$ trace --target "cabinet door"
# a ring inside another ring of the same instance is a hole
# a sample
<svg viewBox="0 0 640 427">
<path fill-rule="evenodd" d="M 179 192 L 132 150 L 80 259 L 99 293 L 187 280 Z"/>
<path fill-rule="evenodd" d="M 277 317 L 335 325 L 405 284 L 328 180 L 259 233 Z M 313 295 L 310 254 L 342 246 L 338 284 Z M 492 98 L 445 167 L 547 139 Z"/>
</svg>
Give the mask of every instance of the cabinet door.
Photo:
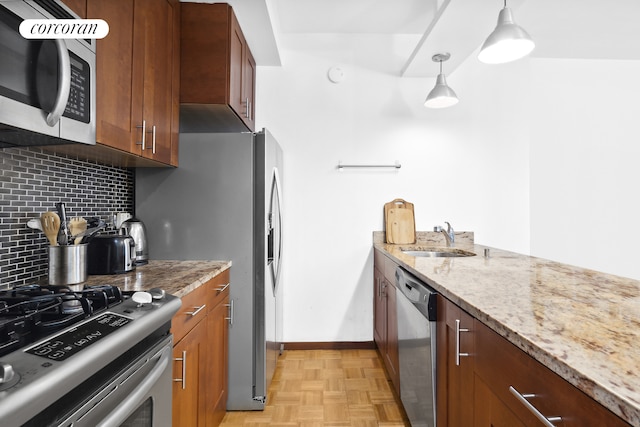
<svg viewBox="0 0 640 427">
<path fill-rule="evenodd" d="M 201 408 L 204 399 L 199 399 L 199 395 L 206 382 L 203 371 L 206 367 L 206 361 L 203 357 L 206 353 L 206 342 L 207 338 L 206 321 L 202 321 L 197 325 L 174 346 L 173 355 L 174 359 L 173 372 L 173 390 L 172 427 L 201 427 L 205 425 L 204 417 L 199 416 L 203 413 Z"/>
<path fill-rule="evenodd" d="M 458 307 L 439 295 L 438 299 L 437 328 L 438 337 L 437 342 L 437 424 L 441 427 L 460 427 L 473 425 L 474 415 L 474 353 L 475 349 L 473 327 L 473 318 Z"/>
<path fill-rule="evenodd" d="M 87 0 L 64 0 L 64 4 L 70 8 L 72 10 L 81 18 L 86 18 L 87 16 Z"/>
<path fill-rule="evenodd" d="M 374 270 L 374 339 L 376 344 L 380 350 L 381 354 L 386 353 L 386 300 L 383 287 L 385 287 L 384 276 L 376 267 Z"/>
<path fill-rule="evenodd" d="M 133 121 L 135 126 L 133 130 L 140 155 L 166 163 L 171 162 L 171 116 L 172 52 L 173 10 L 168 0 L 135 0 L 133 64 L 134 74 L 134 94 L 139 94 L 140 106 L 138 101 L 134 101 Z"/>
<path fill-rule="evenodd" d="M 396 287 L 386 281 L 385 291 L 386 299 L 387 323 L 386 333 L 387 335 L 385 360 L 388 371 L 395 389 L 398 395 L 400 394 L 399 364 L 398 341 L 397 307 L 396 294 Z"/>
<path fill-rule="evenodd" d="M 494 412 L 503 413 L 507 410 L 514 414 L 525 426 L 536 427 L 541 425 L 533 410 L 534 407 L 543 417 L 559 417 L 563 419 L 555 424 L 567 427 L 621 427 L 630 425 L 539 362 L 479 321 L 475 320 L 476 347 L 475 368 L 477 382 L 481 381 L 502 404 L 504 408 L 491 408 Z M 527 405 L 515 395 L 516 391 L 526 396 Z M 475 407 L 481 408 L 485 403 L 480 399 Z"/>
<path fill-rule="evenodd" d="M 475 413 L 474 426 L 481 427 L 526 427 L 514 414 L 490 389 L 480 378 L 476 378 L 474 386 L 474 397 Z"/>
<path fill-rule="evenodd" d="M 240 118 L 245 118 L 243 83 L 244 53 L 246 42 L 243 34 L 237 21 L 234 14 L 229 10 L 231 24 L 230 27 L 229 53 L 229 90 L 229 104 Z"/>
<path fill-rule="evenodd" d="M 229 76 L 229 104 L 236 113 L 250 130 L 255 130 L 254 116 L 255 110 L 254 104 L 255 92 L 255 61 L 249 49 L 248 45 L 235 15 L 230 8 L 230 38 L 229 47 L 230 51 Z"/>
<path fill-rule="evenodd" d="M 208 340 L 209 364 L 210 370 L 206 377 L 209 379 L 206 396 L 207 426 L 218 426 L 225 416 L 228 391 L 228 330 L 229 324 L 227 319 L 229 316 L 229 293 L 227 289 L 225 298 L 211 310 L 207 318 L 208 330 L 209 336 Z"/>
<path fill-rule="evenodd" d="M 133 25 L 134 1 L 121 1 L 87 0 L 87 14 L 89 18 L 104 19 L 110 26 L 108 37 L 97 40 L 96 46 L 96 96 L 99 101 L 96 105 L 96 141 L 101 144 L 127 152 L 135 152 L 136 124 L 132 122 L 132 103 L 134 99 L 132 95 L 133 76 L 132 72 L 133 56 Z"/>
<path fill-rule="evenodd" d="M 243 92 L 242 96 L 244 108 L 244 120 L 250 130 L 255 130 L 255 89 L 256 67 L 255 61 L 247 45 L 245 45 L 243 63 L 243 82 L 242 84 Z"/>
</svg>

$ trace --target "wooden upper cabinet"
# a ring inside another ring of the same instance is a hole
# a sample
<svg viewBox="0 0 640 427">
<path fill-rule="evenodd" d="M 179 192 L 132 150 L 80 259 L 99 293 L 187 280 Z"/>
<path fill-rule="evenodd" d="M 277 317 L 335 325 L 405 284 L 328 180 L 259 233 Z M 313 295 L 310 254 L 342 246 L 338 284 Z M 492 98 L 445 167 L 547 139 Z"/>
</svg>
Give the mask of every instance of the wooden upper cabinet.
<svg viewBox="0 0 640 427">
<path fill-rule="evenodd" d="M 187 2 L 181 4 L 181 74 L 180 91 L 181 115 L 186 115 L 184 123 L 201 126 L 201 122 L 191 121 L 192 117 L 189 113 L 194 112 L 206 121 L 220 124 L 224 131 L 241 130 L 233 127 L 238 123 L 246 130 L 255 130 L 255 62 L 239 24 L 231 6 L 225 3 L 208 4 Z M 216 115 L 212 121 L 209 115 Z M 219 123 L 226 119 L 228 123 Z"/>
<path fill-rule="evenodd" d="M 65 5 L 69 7 L 72 10 L 81 18 L 86 18 L 87 16 L 87 0 L 64 0 Z"/>
<path fill-rule="evenodd" d="M 89 18 L 104 19 L 110 26 L 109 35 L 97 41 L 96 64 L 96 140 L 99 145 L 116 149 L 123 153 L 165 164 L 177 165 L 179 96 L 179 0 L 129 0 L 119 1 L 87 0 L 87 14 Z"/>
<path fill-rule="evenodd" d="M 109 25 L 109 34 L 103 39 L 97 40 L 96 55 L 96 139 L 98 143 L 127 152 L 134 152 L 132 128 L 132 98 L 133 22 L 134 1 L 108 2 L 101 0 L 87 0 L 87 14 L 92 18 L 105 20 Z"/>
<path fill-rule="evenodd" d="M 134 95 L 132 115 L 133 119 L 132 128 L 135 150 L 142 156 L 169 164 L 172 157 L 171 124 L 172 104 L 171 99 L 172 71 L 172 56 L 173 8 L 167 0 L 135 0 L 133 39 L 133 91 Z"/>
</svg>

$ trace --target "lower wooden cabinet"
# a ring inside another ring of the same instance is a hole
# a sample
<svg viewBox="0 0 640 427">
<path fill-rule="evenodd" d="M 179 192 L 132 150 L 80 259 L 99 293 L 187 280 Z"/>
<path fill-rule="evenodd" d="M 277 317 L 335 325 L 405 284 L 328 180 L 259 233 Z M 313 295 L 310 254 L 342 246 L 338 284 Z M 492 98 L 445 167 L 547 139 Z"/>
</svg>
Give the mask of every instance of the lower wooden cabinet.
<svg viewBox="0 0 640 427">
<path fill-rule="evenodd" d="M 398 339 L 396 298 L 395 273 L 396 264 L 380 252 L 375 249 L 374 257 L 374 339 L 384 362 L 386 370 L 393 384 L 395 391 L 399 396 L 400 393 Z"/>
<path fill-rule="evenodd" d="M 207 402 L 209 406 L 206 410 L 206 426 L 215 426 L 219 425 L 224 417 L 226 410 L 228 391 L 228 350 L 229 332 L 229 292 L 228 289 L 224 291 L 223 299 L 211 309 L 207 319 L 207 324 L 208 342 L 205 350 L 214 357 L 209 358 L 208 366 L 210 370 L 206 376 L 211 381 L 206 387 Z"/>
<path fill-rule="evenodd" d="M 204 371 L 206 367 L 206 343 L 207 339 L 206 322 L 200 322 L 175 345 L 173 353 L 174 360 L 172 424 L 174 426 L 200 426 L 204 425 L 201 419 L 201 414 L 205 411 L 200 407 L 205 403 L 204 399 L 198 399 L 205 384 L 207 376 Z"/>
<path fill-rule="evenodd" d="M 539 427 L 545 425 L 538 417 L 550 419 L 550 425 L 569 427 L 621 427 L 630 425 L 488 327 L 445 298 L 439 296 L 438 303 L 437 380 L 437 427 Z"/>
<path fill-rule="evenodd" d="M 511 416 L 516 417 L 523 426 L 541 426 L 540 417 L 549 419 L 551 424 L 566 427 L 621 427 L 630 425 L 542 364 L 476 319 L 475 324 L 476 341 L 475 374 L 475 385 L 477 389 L 485 388 L 492 393 L 491 417 L 502 421 L 475 425 L 513 426 L 518 424 L 504 421 Z M 475 403 L 476 408 L 483 408 L 486 404 L 482 391 L 476 393 L 477 399 Z"/>
<path fill-rule="evenodd" d="M 437 310 L 437 370 L 436 374 L 437 394 L 437 423 L 438 427 L 472 426 L 474 421 L 474 363 L 475 359 L 474 334 L 474 318 L 439 294 Z"/>
<path fill-rule="evenodd" d="M 172 320 L 172 332 L 174 336 L 173 395 L 173 411 L 172 427 L 211 427 L 219 425 L 225 413 L 228 390 L 228 332 L 230 313 L 229 284 L 229 269 L 220 274 L 182 298 L 182 306 Z"/>
</svg>

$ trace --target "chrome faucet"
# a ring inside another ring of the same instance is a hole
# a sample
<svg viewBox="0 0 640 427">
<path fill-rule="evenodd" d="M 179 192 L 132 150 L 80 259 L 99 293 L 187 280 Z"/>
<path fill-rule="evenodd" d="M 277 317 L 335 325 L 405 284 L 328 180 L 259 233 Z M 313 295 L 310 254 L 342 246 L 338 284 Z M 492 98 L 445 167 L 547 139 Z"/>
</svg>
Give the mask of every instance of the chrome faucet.
<svg viewBox="0 0 640 427">
<path fill-rule="evenodd" d="M 446 242 L 446 244 L 449 248 L 455 244 L 455 236 L 453 227 L 451 226 L 449 222 L 444 222 L 447 226 L 447 230 L 446 231 L 440 226 L 435 226 L 434 229 L 435 232 L 440 232 L 444 234 Z"/>
</svg>

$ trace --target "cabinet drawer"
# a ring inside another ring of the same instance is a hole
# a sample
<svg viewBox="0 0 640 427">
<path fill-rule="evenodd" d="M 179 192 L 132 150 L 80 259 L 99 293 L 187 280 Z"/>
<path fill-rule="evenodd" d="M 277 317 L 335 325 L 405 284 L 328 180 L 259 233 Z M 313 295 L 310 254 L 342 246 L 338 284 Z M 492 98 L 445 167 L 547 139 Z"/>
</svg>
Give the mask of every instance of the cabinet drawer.
<svg viewBox="0 0 640 427">
<path fill-rule="evenodd" d="M 182 298 L 182 305 L 180 309 L 172 319 L 172 332 L 176 343 L 183 337 L 196 325 L 207 316 L 208 312 L 214 307 L 224 301 L 229 294 L 230 270 L 227 269 Z"/>
<path fill-rule="evenodd" d="M 385 256 L 384 259 L 384 275 L 388 282 L 394 286 L 396 286 L 395 272 L 398 265 L 390 258 Z"/>
<path fill-rule="evenodd" d="M 174 343 L 178 342 L 192 329 L 202 320 L 205 318 L 211 305 L 208 301 L 208 283 L 199 287 L 182 298 L 182 306 L 172 319 L 172 332 L 174 336 Z"/>
<path fill-rule="evenodd" d="M 210 310 L 211 309 L 222 302 L 224 302 L 224 299 L 229 295 L 230 287 L 230 271 L 231 270 L 227 269 L 212 279 L 206 284 L 207 288 L 207 304 Z"/>
<path fill-rule="evenodd" d="M 485 383 L 490 390 L 527 426 L 537 426 L 541 425 L 531 411 L 510 390 L 510 386 L 522 394 L 535 394 L 525 399 L 546 417 L 561 417 L 562 421 L 555 425 L 582 427 L 597 426 L 617 427 L 629 425 L 614 414 L 565 380 L 477 320 L 475 320 L 476 342 L 475 372 Z"/>
</svg>

